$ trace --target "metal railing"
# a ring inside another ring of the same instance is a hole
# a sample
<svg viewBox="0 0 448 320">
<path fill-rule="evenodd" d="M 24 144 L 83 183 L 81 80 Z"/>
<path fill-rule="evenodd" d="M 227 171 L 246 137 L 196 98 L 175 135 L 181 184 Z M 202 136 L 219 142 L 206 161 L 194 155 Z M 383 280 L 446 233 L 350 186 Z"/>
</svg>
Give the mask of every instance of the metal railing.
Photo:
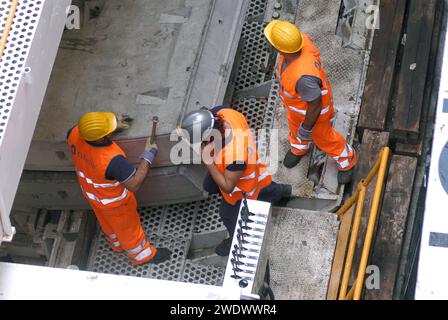
<svg viewBox="0 0 448 320">
<path fill-rule="evenodd" d="M 374 166 L 366 178 L 360 181 L 358 185 L 357 190 L 340 209 L 336 213 L 339 219 L 350 209 L 356 204 L 356 210 L 353 222 L 349 245 L 344 266 L 344 270 L 340 287 L 339 296 L 339 300 L 360 300 L 362 292 L 364 280 L 376 222 L 383 189 L 384 185 L 390 150 L 388 147 L 384 147 L 381 152 Z M 366 196 L 366 190 L 376 175 L 378 175 L 367 227 L 357 277 L 348 293 L 349 280 L 352 268 L 356 245 L 358 235 Z"/>
</svg>

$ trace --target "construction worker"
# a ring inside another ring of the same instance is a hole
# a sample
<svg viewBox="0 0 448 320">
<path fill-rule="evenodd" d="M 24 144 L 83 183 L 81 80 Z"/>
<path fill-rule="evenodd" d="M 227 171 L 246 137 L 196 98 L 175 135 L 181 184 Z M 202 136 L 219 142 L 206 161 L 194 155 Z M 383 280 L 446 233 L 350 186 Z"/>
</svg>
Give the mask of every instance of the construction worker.
<svg viewBox="0 0 448 320">
<path fill-rule="evenodd" d="M 71 152 L 79 183 L 84 196 L 89 202 L 98 220 L 112 250 L 118 252 L 124 252 L 134 266 L 146 263 L 160 263 L 170 258 L 171 252 L 165 248 L 155 248 L 147 239 L 141 225 L 134 194 L 141 186 L 157 154 L 158 149 L 156 144 L 152 144 L 149 137 L 141 157 L 141 161 L 137 170 L 126 160 L 126 155 L 118 145 L 111 140 L 113 133 L 129 128 L 129 117 L 117 117 L 113 112 L 91 112 L 83 115 L 76 126 L 69 130 L 67 137 L 68 146 Z"/>
<path fill-rule="evenodd" d="M 308 36 L 300 31 L 297 26 L 287 21 L 273 20 L 266 26 L 264 33 L 269 42 L 280 55 L 276 72 L 280 85 L 280 99 L 287 110 L 289 125 L 289 139 L 291 146 L 284 159 L 283 165 L 288 168 L 292 168 L 297 165 L 305 154 L 310 151 L 312 142 L 329 156 L 336 160 L 339 169 L 338 181 L 341 185 L 351 182 L 354 167 L 357 161 L 355 149 L 347 143 L 343 136 L 331 127 L 334 116 L 334 110 L 332 90 L 320 59 L 320 52 Z"/>
<path fill-rule="evenodd" d="M 282 199 L 290 197 L 292 189 L 291 185 L 284 185 L 273 182 L 271 176 L 267 170 L 266 166 L 259 158 L 254 137 L 244 116 L 244 115 L 228 107 L 220 106 L 210 110 L 204 109 L 187 114 L 184 118 L 180 127 L 183 131 L 182 135 L 193 144 L 200 142 L 202 146 L 201 156 L 209 172 L 204 181 L 204 189 L 211 194 L 221 193 L 222 197 L 219 213 L 222 220 L 229 233 L 229 237 L 216 247 L 215 252 L 222 257 L 229 254 L 241 202 L 244 196 L 248 199 L 256 199 L 267 202 L 276 203 Z M 194 132 L 199 130 L 200 133 L 197 140 Z M 210 160 L 205 158 L 210 155 Z"/>
</svg>

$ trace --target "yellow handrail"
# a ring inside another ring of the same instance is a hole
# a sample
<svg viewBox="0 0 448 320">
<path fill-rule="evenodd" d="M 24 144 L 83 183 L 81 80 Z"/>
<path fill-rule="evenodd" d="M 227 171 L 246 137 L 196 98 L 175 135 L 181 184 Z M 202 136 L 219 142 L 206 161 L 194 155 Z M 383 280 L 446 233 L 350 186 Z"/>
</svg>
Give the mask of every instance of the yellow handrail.
<svg viewBox="0 0 448 320">
<path fill-rule="evenodd" d="M 370 252 L 371 244 L 380 202 L 387 168 L 387 164 L 389 156 L 389 148 L 384 148 L 381 158 L 381 163 L 378 175 L 377 182 L 374 195 L 367 228 L 360 264 L 359 267 L 357 280 L 355 288 L 354 300 L 359 300 L 361 296 L 365 275 L 368 259 Z"/>
<path fill-rule="evenodd" d="M 17 8 L 19 0 L 12 0 L 12 1 L 9 14 L 3 32 L 0 44 L 0 61 L 3 56 L 7 41 L 13 22 L 14 18 Z"/>
<path fill-rule="evenodd" d="M 356 246 L 356 242 L 359 230 L 362 214 L 366 193 L 366 187 L 361 184 L 361 188 L 360 193 L 358 199 L 353 225 L 353 229 L 351 234 L 349 247 L 345 264 L 341 287 L 339 295 L 339 300 L 346 296 L 349 280 L 351 270 Z"/>
<path fill-rule="evenodd" d="M 353 205 L 358 198 L 359 197 L 360 189 L 361 185 L 359 185 L 356 192 L 349 198 L 346 202 L 336 213 L 338 217 L 339 217 L 347 212 Z M 381 156 L 383 153 L 384 149 L 383 149 L 380 154 L 375 164 L 371 170 L 366 178 L 361 181 L 361 184 L 365 186 L 366 187 L 370 184 L 375 175 L 377 174 L 380 167 L 381 161 Z"/>
<path fill-rule="evenodd" d="M 344 271 L 340 287 L 339 296 L 339 300 L 359 300 L 361 296 L 373 235 L 385 179 L 390 150 L 388 147 L 384 147 L 381 152 L 374 166 L 371 170 L 366 178 L 360 182 L 355 193 L 349 199 L 337 212 L 338 218 L 345 214 L 357 201 L 355 217 L 354 216 L 353 225 L 350 237 L 350 242 L 344 267 Z M 373 199 L 365 238 L 357 277 L 353 285 L 347 294 L 349 279 L 352 267 L 356 244 L 366 195 L 366 191 L 372 180 L 378 173 L 378 176 Z"/>
</svg>

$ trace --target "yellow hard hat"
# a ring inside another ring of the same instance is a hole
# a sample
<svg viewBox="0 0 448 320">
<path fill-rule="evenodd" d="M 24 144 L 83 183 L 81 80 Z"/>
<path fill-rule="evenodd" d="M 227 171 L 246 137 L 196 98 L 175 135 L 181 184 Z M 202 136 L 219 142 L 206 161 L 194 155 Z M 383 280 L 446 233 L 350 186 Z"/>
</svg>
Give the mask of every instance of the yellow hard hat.
<svg viewBox="0 0 448 320">
<path fill-rule="evenodd" d="M 95 141 L 100 139 L 115 131 L 117 127 L 117 119 L 115 114 L 111 112 L 91 112 L 83 115 L 80 119 L 78 125 L 79 130 L 81 137 L 87 141 Z"/>
<path fill-rule="evenodd" d="M 264 33 L 269 42 L 279 51 L 285 53 L 296 53 L 302 48 L 303 44 L 303 37 L 301 32 L 299 28 L 295 25 L 287 21 L 277 20 L 273 20 L 268 24 L 264 30 Z"/>
</svg>

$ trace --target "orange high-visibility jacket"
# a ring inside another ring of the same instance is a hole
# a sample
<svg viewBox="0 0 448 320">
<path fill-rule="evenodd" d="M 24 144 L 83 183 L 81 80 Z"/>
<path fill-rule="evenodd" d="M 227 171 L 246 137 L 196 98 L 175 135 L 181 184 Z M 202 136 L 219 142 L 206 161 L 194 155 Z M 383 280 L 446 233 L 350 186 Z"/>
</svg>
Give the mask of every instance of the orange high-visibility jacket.
<svg viewBox="0 0 448 320">
<path fill-rule="evenodd" d="M 110 146 L 98 147 L 93 146 L 88 143 L 80 136 L 78 126 L 75 126 L 72 130 L 68 139 L 68 143 L 72 156 L 77 175 L 78 180 L 84 195 L 92 206 L 106 209 L 118 207 L 128 201 L 133 194 L 117 181 L 113 181 L 105 179 L 105 174 L 108 166 L 111 160 L 118 155 L 126 156 L 124 152 L 114 141 Z"/>
<path fill-rule="evenodd" d="M 246 169 L 243 175 L 237 183 L 235 189 L 229 194 L 221 190 L 221 192 L 226 202 L 232 205 L 243 198 L 243 191 L 248 199 L 257 199 L 260 191 L 271 183 L 272 179 L 264 163 L 260 160 L 253 135 L 252 134 L 245 118 L 241 113 L 231 109 L 223 109 L 217 113 L 224 121 L 230 123 L 232 134 L 231 139 L 219 152 L 215 159 L 215 164 L 218 170 L 223 174 L 228 166 L 234 162 L 244 162 L 248 164 Z"/>
<path fill-rule="evenodd" d="M 296 90 L 296 85 L 299 79 L 306 75 L 313 76 L 320 79 L 322 84 L 321 90 L 322 98 L 322 109 L 318 122 L 328 120 L 334 115 L 334 108 L 331 87 L 321 63 L 320 56 L 320 52 L 307 35 L 303 34 L 303 39 L 304 43 L 299 57 L 286 67 L 282 74 L 282 69 L 285 57 L 281 56 L 279 60 L 277 72 L 280 84 L 280 97 L 288 112 L 288 119 L 291 131 L 297 134 L 300 123 L 304 121 L 308 105 L 308 103 L 300 98 L 299 94 Z"/>
</svg>

